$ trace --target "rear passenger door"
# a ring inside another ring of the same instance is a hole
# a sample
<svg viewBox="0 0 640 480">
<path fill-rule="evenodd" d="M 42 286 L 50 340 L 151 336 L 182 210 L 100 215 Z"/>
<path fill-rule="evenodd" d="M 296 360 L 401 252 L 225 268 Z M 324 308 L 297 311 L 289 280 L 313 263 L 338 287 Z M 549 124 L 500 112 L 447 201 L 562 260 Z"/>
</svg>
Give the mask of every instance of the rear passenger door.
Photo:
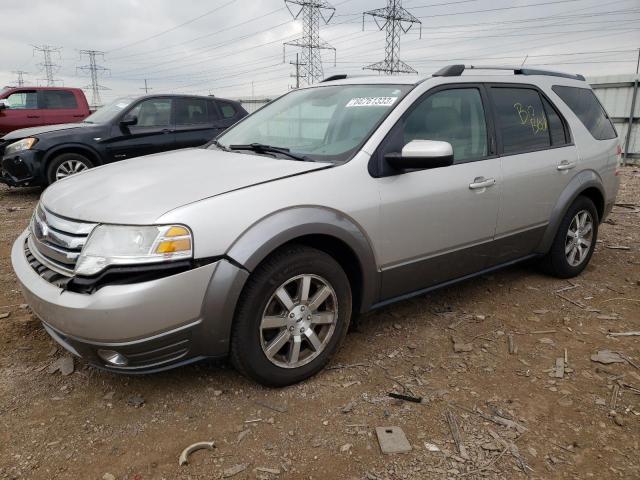
<svg viewBox="0 0 640 480">
<path fill-rule="evenodd" d="M 49 125 L 65 123 L 72 123 L 81 121 L 86 116 L 78 111 L 78 104 L 75 96 L 72 92 L 65 90 L 40 90 L 38 93 L 38 104 L 40 109 L 41 121 L 41 125 Z"/>
<path fill-rule="evenodd" d="M 570 138 L 570 134 L 566 122 L 547 98 L 536 87 L 525 85 L 490 85 L 489 90 L 495 117 L 498 148 L 502 162 L 502 200 L 496 233 L 496 243 L 494 263 L 498 264 L 523 257 L 533 252 L 541 240 L 553 209 L 561 194 L 577 170 L 578 153 Z"/>
<path fill-rule="evenodd" d="M 220 124 L 219 114 L 213 101 L 203 98 L 198 98 L 181 97 L 174 99 L 175 123 L 175 132 L 176 148 L 182 148 L 195 147 L 203 145 L 216 137 L 219 132 L 223 131 L 223 127 Z"/>
</svg>

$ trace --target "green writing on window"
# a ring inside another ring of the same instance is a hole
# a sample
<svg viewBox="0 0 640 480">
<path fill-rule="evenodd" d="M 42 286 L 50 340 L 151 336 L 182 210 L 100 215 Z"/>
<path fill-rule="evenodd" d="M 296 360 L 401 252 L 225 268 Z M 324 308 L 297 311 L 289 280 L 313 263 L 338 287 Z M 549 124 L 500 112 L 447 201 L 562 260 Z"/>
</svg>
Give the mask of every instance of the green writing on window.
<svg viewBox="0 0 640 480">
<path fill-rule="evenodd" d="M 548 128 L 547 120 L 544 114 L 541 116 L 536 116 L 534 107 L 530 105 L 524 106 L 518 102 L 514 104 L 514 108 L 518 114 L 521 125 L 526 126 L 530 125 L 535 136 L 541 132 L 546 132 Z"/>
</svg>

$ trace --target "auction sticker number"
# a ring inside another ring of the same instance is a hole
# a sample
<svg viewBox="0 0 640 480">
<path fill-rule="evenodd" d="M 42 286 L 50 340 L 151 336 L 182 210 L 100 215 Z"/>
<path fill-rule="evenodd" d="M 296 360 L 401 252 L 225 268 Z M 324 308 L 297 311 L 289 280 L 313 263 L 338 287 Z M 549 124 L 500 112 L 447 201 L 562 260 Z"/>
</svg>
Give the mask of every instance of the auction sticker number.
<svg viewBox="0 0 640 480">
<path fill-rule="evenodd" d="M 366 107 L 371 106 L 376 107 L 381 106 L 388 107 L 394 104 L 398 97 L 361 97 L 357 98 L 353 98 L 346 104 L 346 108 L 355 107 Z"/>
</svg>

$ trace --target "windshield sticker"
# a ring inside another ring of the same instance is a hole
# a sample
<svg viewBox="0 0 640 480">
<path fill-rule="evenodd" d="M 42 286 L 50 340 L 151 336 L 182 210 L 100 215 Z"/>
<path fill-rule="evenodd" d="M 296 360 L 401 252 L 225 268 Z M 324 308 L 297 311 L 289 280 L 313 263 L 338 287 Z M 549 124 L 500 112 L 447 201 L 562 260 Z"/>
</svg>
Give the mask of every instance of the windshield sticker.
<svg viewBox="0 0 640 480">
<path fill-rule="evenodd" d="M 353 98 L 346 104 L 346 108 L 355 107 L 367 107 L 372 106 L 376 107 L 380 106 L 387 107 L 391 106 L 394 104 L 398 97 L 360 97 L 358 98 Z"/>
</svg>

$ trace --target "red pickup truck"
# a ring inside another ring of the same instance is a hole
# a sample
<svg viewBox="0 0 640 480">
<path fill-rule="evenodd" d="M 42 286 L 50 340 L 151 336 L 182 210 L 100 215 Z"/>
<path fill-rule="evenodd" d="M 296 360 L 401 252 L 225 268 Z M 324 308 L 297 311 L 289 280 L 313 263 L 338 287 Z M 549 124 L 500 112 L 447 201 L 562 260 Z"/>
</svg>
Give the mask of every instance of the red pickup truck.
<svg viewBox="0 0 640 480">
<path fill-rule="evenodd" d="M 89 106 L 83 91 L 77 88 L 51 87 L 6 87 L 0 91 L 0 137 L 12 131 L 24 128 L 56 124 L 80 122 L 90 114 Z"/>
</svg>

